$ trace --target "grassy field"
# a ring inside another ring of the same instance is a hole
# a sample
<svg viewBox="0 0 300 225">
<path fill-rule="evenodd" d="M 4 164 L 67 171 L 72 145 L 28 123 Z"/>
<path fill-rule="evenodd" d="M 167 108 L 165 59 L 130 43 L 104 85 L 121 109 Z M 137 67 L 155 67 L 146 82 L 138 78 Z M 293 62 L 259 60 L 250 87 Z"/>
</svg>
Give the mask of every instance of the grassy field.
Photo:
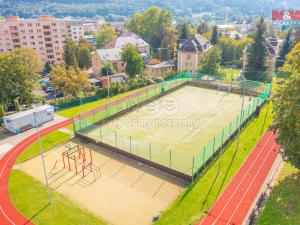
<svg viewBox="0 0 300 225">
<path fill-rule="evenodd" d="M 217 158 L 196 180 L 161 216 L 156 225 L 172 225 L 193 224 L 198 221 L 199 221 L 205 216 L 205 212 L 209 210 L 234 175 L 240 167 L 260 138 L 260 134 L 267 107 L 264 107 L 257 119 L 253 119 L 242 132 L 240 139 L 240 143 L 238 151 L 235 153 L 237 141 L 236 139 L 229 145 L 226 148 L 221 156 L 220 173 L 217 177 L 218 171 L 218 163 Z M 272 121 L 272 115 L 269 113 L 264 129 L 265 131 Z"/>
<path fill-rule="evenodd" d="M 92 102 L 77 106 L 67 109 L 57 112 L 59 115 L 70 118 L 72 117 L 91 110 L 106 104 L 107 102 L 108 104 L 108 98 L 105 98 Z M 144 88 L 139 88 L 141 89 L 138 89 L 130 91 L 111 97 L 111 101 L 116 100 L 128 95 L 139 91 L 143 89 Z"/>
<path fill-rule="evenodd" d="M 231 76 L 232 74 L 234 81 L 237 78 L 240 72 L 240 69 L 239 69 L 223 68 L 223 66 L 220 70 L 221 73 L 225 73 L 226 75 L 226 79 L 227 81 L 231 81 L 232 77 Z"/>
<path fill-rule="evenodd" d="M 258 220 L 257 224 L 260 225 L 276 224 L 279 225 L 292 225 L 299 224 L 300 218 L 300 171 L 293 167 L 289 164 L 286 164 L 283 170 L 277 183 L 273 189 L 269 198 L 264 207 L 261 215 Z"/>
<path fill-rule="evenodd" d="M 60 131 L 54 131 L 41 138 L 42 142 L 43 151 L 45 151 L 49 150 L 55 146 L 69 139 L 70 139 L 71 135 Z M 20 163 L 21 162 L 29 159 L 39 154 L 40 153 L 39 142 L 36 142 L 31 145 L 24 151 L 22 152 L 18 158 L 17 157 L 16 163 Z"/>
<path fill-rule="evenodd" d="M 9 188 L 10 198 L 16 208 L 27 218 L 37 225 L 80 225 L 98 225 L 107 224 L 106 222 L 86 210 L 80 208 L 66 197 L 52 190 L 52 203 L 48 204 L 48 195 L 45 186 L 41 183 L 30 176 L 18 170 L 13 170 L 9 179 Z"/>
</svg>

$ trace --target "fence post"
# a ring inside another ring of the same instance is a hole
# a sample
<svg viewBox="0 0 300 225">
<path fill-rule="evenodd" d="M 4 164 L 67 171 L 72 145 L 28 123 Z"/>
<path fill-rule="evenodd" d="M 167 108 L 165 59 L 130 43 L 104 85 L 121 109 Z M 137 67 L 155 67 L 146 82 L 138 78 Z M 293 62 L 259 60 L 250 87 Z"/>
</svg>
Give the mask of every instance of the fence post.
<svg viewBox="0 0 300 225">
<path fill-rule="evenodd" d="M 204 146 L 204 150 L 202 151 L 204 151 L 203 156 L 203 162 L 202 166 L 204 166 L 205 162 L 205 158 L 206 146 Z"/>
<path fill-rule="evenodd" d="M 149 143 L 149 158 L 151 161 L 151 143 Z"/>
<path fill-rule="evenodd" d="M 171 149 L 169 151 L 169 167 L 171 168 L 172 167 L 172 163 L 171 162 L 172 158 Z"/>
<path fill-rule="evenodd" d="M 192 161 L 192 183 L 194 179 L 193 178 L 194 178 L 193 174 L 194 176 L 194 157 L 193 155 Z"/>
<path fill-rule="evenodd" d="M 214 147 L 215 149 L 215 137 L 214 135 L 213 144 L 213 156 L 215 152 Z"/>
<path fill-rule="evenodd" d="M 100 133 L 100 139 L 102 142 L 102 134 L 101 125 L 99 129 Z"/>
<path fill-rule="evenodd" d="M 132 137 L 130 135 L 130 152 L 132 152 Z"/>
<path fill-rule="evenodd" d="M 115 136 L 116 148 L 117 146 L 117 134 L 115 130 Z"/>
<path fill-rule="evenodd" d="M 221 147 L 219 151 L 219 158 L 218 171 L 218 175 L 220 171 L 220 163 L 221 157 L 221 153 L 223 150 L 223 142 L 224 130 L 224 128 L 222 132 Z"/>
</svg>

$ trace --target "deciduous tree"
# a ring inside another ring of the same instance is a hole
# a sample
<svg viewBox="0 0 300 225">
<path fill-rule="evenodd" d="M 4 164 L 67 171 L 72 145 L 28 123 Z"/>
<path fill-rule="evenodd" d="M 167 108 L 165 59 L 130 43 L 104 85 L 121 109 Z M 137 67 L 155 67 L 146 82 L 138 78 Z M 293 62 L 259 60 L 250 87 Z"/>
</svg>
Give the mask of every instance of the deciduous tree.
<svg viewBox="0 0 300 225">
<path fill-rule="evenodd" d="M 101 73 L 103 76 L 115 74 L 116 72 L 116 71 L 111 62 L 109 61 L 105 62 L 104 62 L 101 68 Z"/>
<path fill-rule="evenodd" d="M 128 75 L 132 77 L 140 74 L 143 72 L 144 64 L 143 60 L 138 51 L 137 48 L 131 45 L 127 45 L 127 46 L 123 48 L 122 53 L 122 60 L 126 63 L 126 67 L 125 70 Z"/>
<path fill-rule="evenodd" d="M 88 80 L 88 75 L 83 71 L 79 69 L 72 68 L 72 67 L 67 69 L 64 65 L 60 65 L 53 67 L 50 73 L 50 75 L 51 83 L 55 91 L 59 92 L 63 92 L 65 96 L 69 96 L 76 97 L 78 96 L 87 89 L 91 86 Z"/>
<path fill-rule="evenodd" d="M 167 28 L 171 28 L 172 26 L 172 22 L 173 18 L 170 12 L 154 6 L 149 8 L 143 13 L 137 13 L 127 22 L 126 27 L 131 31 L 137 34 L 147 42 L 155 49 L 159 48 L 161 46 L 161 42 L 160 35 L 163 30 Z"/>
<path fill-rule="evenodd" d="M 0 104 L 8 106 L 7 105 L 15 102 L 13 101 L 18 98 L 18 102 L 21 104 L 29 104 L 32 102 L 34 95 L 34 87 L 39 77 L 37 73 L 38 68 L 41 66 L 38 59 L 37 55 L 35 51 L 31 49 L 21 48 L 17 48 L 8 53 L 0 55 Z"/>
<path fill-rule="evenodd" d="M 300 103 L 300 41 L 287 56 L 287 60 L 283 68 L 283 71 L 289 73 L 291 76 L 284 81 L 279 85 L 278 91 L 274 97 L 274 105 L 273 109 L 274 113 L 274 122 L 272 128 L 275 132 L 278 132 L 277 141 L 279 143 L 282 145 L 282 153 L 285 159 L 289 162 L 296 167 L 300 169 Z M 295 65 L 299 65 L 296 69 Z"/>
<path fill-rule="evenodd" d="M 117 35 L 114 29 L 111 25 L 105 25 L 104 27 L 100 29 L 95 32 L 96 38 L 96 45 L 97 49 L 99 49 L 104 48 L 106 44 L 107 44 L 113 40 L 117 37 Z"/>
<path fill-rule="evenodd" d="M 205 74 L 212 75 L 214 76 L 219 74 L 219 71 L 221 59 L 221 50 L 217 47 L 213 47 L 211 48 L 201 56 L 199 68 L 198 72 Z"/>
<path fill-rule="evenodd" d="M 70 39 L 68 39 L 65 44 L 64 49 L 63 57 L 66 68 L 75 67 L 79 66 L 78 65 L 76 57 L 77 53 L 77 46 L 76 42 Z"/>
<path fill-rule="evenodd" d="M 79 68 L 84 69 L 88 69 L 90 67 L 91 63 L 91 54 L 89 48 L 85 47 L 84 45 L 83 47 L 79 47 L 77 53 L 77 59 Z"/>
</svg>

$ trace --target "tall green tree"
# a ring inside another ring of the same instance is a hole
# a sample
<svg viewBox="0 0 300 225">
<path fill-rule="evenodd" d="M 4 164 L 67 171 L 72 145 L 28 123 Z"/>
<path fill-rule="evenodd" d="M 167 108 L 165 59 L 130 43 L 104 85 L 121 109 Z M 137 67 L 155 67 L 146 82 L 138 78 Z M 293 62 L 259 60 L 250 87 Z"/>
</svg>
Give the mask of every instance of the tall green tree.
<svg viewBox="0 0 300 225">
<path fill-rule="evenodd" d="M 212 45 L 216 45 L 219 41 L 219 35 L 217 26 L 213 26 L 212 33 L 210 41 Z"/>
<path fill-rule="evenodd" d="M 243 53 L 245 47 L 247 42 L 247 40 L 237 40 L 226 37 L 222 37 L 219 42 L 218 45 L 222 53 L 221 54 L 221 65 L 226 66 L 231 65 L 240 66 L 242 65 Z"/>
<path fill-rule="evenodd" d="M 66 40 L 66 43 L 64 47 L 63 57 L 66 68 L 74 67 L 75 69 L 78 65 L 76 56 L 77 54 L 77 46 L 76 42 L 70 39 Z"/>
<path fill-rule="evenodd" d="M 90 51 L 88 47 L 82 46 L 84 47 L 79 47 L 77 53 L 77 59 L 79 68 L 84 69 L 88 69 L 91 65 L 91 55 Z"/>
<path fill-rule="evenodd" d="M 51 85 L 53 86 L 54 90 L 59 92 L 63 92 L 65 96 L 76 97 L 80 96 L 81 93 L 88 89 L 91 85 L 88 80 L 88 75 L 83 71 L 77 68 L 78 69 L 71 67 L 66 69 L 64 65 L 59 65 L 54 67 L 53 67 L 50 73 Z"/>
<path fill-rule="evenodd" d="M 105 47 L 105 45 L 106 45 L 117 37 L 117 35 L 113 27 L 114 26 L 109 25 L 105 25 L 104 27 L 100 29 L 95 32 L 96 38 L 96 45 L 97 49 L 100 49 Z"/>
<path fill-rule="evenodd" d="M 216 46 L 209 49 L 209 50 L 202 55 L 200 60 L 198 72 L 214 76 L 219 75 L 219 72 L 221 60 L 221 50 L 217 47 Z"/>
<path fill-rule="evenodd" d="M 110 61 L 106 61 L 108 62 L 104 62 L 101 68 L 101 73 L 103 76 L 115 74 L 116 72 L 116 71 L 113 65 Z"/>
<path fill-rule="evenodd" d="M 41 66 L 39 62 L 38 57 L 35 51 L 31 49 L 21 48 L 17 48 L 8 53 L 0 55 L 0 104 L 6 106 L 14 102 L 16 98 L 20 104 L 29 104 L 33 101 L 34 95 L 34 88 L 39 76 L 37 72 L 39 67 Z"/>
<path fill-rule="evenodd" d="M 266 62 L 268 54 L 267 44 L 265 35 L 266 33 L 266 25 L 264 19 L 265 18 L 260 18 L 260 19 L 257 23 L 256 27 L 256 31 L 254 35 L 253 41 L 250 45 L 247 51 L 247 63 L 245 67 L 244 75 L 246 79 L 250 80 L 259 81 L 267 81 L 267 69 Z"/>
<path fill-rule="evenodd" d="M 179 40 L 184 39 L 185 39 L 192 34 L 192 30 L 191 32 L 192 29 L 190 25 L 185 21 L 182 21 L 182 22 L 178 24 L 176 28 L 178 32 L 178 36 Z"/>
<path fill-rule="evenodd" d="M 276 65 L 277 69 L 278 67 L 282 67 L 284 64 L 285 58 L 287 54 L 288 54 L 292 47 L 291 36 L 291 28 L 288 32 L 283 44 L 280 50 L 279 56 L 277 62 L 276 60 Z"/>
<path fill-rule="evenodd" d="M 300 103 L 300 41 L 287 56 L 288 59 L 283 67 L 283 71 L 288 73 L 292 75 L 280 84 L 277 92 L 274 97 L 274 105 L 273 109 L 274 113 L 274 122 L 272 126 L 273 131 L 278 132 L 277 138 L 277 142 L 282 145 L 282 150 L 281 152 L 286 160 L 299 169 L 300 169 Z M 295 65 L 299 65 L 296 69 Z M 293 59 L 290 62 L 289 59 Z"/>
<path fill-rule="evenodd" d="M 202 35 L 210 31 L 210 29 L 209 25 L 205 22 L 200 22 L 199 26 L 197 28 L 197 32 Z"/>
<path fill-rule="evenodd" d="M 143 13 L 137 13 L 127 22 L 126 27 L 131 31 L 137 34 L 143 39 L 147 42 L 155 49 L 160 48 L 161 44 L 161 40 L 160 35 L 163 31 L 164 29 L 173 27 L 172 26 L 172 22 L 173 18 L 170 12 L 154 6 L 149 8 Z"/>
<path fill-rule="evenodd" d="M 127 45 L 127 46 L 123 48 L 122 53 L 122 59 L 126 64 L 125 70 L 128 75 L 132 77 L 142 74 L 144 67 L 144 63 L 142 57 L 141 57 L 137 48 L 131 45 Z"/>
</svg>

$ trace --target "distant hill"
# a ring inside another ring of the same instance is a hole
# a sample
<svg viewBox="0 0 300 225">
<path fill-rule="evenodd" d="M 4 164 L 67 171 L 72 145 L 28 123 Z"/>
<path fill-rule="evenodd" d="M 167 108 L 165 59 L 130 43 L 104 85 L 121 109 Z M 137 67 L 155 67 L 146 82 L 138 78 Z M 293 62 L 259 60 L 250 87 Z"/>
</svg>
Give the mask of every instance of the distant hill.
<svg viewBox="0 0 300 225">
<path fill-rule="evenodd" d="M 272 8 L 277 9 L 300 9 L 300 0 L 288 0 L 284 1 L 280 0 L 49 0 L 45 1 L 35 0 L 0 0 L 0 16 L 18 15 L 25 18 L 30 17 L 47 14 L 57 17 L 73 16 L 74 17 L 85 17 L 92 18 L 100 16 L 110 21 L 121 21 L 129 17 L 135 13 L 143 11 L 149 7 L 154 5 L 169 10 L 174 16 L 184 18 L 199 17 L 209 19 L 223 20 L 225 15 L 225 9 L 227 9 L 229 19 L 244 19 L 253 16 L 270 16 Z"/>
</svg>

